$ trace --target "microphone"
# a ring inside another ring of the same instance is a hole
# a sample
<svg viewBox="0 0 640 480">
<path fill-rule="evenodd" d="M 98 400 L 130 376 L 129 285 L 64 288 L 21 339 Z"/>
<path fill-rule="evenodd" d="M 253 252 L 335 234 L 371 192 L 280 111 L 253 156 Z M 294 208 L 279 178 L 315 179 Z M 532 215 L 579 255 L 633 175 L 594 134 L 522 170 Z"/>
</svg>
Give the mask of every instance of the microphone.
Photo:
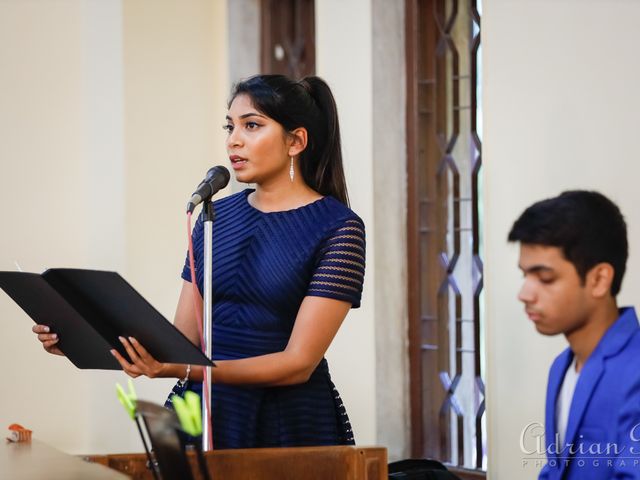
<svg viewBox="0 0 640 480">
<path fill-rule="evenodd" d="M 214 195 L 220 190 L 227 186 L 230 178 L 230 174 L 226 167 L 220 166 L 216 166 L 209 169 L 204 180 L 199 185 L 196 190 L 192 195 L 187 205 L 187 213 L 192 213 L 196 206 Z"/>
</svg>

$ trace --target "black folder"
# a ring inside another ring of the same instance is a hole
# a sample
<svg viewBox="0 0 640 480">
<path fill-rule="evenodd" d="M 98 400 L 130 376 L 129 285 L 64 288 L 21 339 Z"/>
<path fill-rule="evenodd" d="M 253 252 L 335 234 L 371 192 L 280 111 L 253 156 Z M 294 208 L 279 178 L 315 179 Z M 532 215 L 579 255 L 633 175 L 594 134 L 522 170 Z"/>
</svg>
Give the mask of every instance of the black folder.
<svg viewBox="0 0 640 480">
<path fill-rule="evenodd" d="M 127 359 L 129 358 L 118 337 L 135 337 L 155 359 L 161 362 L 202 365 L 213 365 L 206 355 L 167 320 L 116 272 L 76 269 L 50 269 L 41 274 L 14 272 L 0 272 L 0 286 L 36 323 L 49 326 L 59 337 L 58 347 L 76 367 L 83 369 L 98 369 L 121 370 L 120 365 L 110 352 L 114 348 Z"/>
</svg>

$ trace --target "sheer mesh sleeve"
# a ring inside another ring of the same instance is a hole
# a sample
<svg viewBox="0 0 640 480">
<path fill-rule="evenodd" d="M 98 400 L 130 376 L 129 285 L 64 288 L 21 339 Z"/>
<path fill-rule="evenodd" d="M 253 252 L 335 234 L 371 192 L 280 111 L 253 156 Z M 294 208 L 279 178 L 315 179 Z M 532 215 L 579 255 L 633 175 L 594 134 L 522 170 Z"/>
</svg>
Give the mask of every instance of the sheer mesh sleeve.
<svg viewBox="0 0 640 480">
<path fill-rule="evenodd" d="M 307 295 L 324 297 L 347 301 L 356 309 L 360 306 L 365 267 L 365 233 L 364 226 L 360 219 L 349 219 L 330 236 L 321 251 L 318 263 L 311 280 Z"/>
</svg>

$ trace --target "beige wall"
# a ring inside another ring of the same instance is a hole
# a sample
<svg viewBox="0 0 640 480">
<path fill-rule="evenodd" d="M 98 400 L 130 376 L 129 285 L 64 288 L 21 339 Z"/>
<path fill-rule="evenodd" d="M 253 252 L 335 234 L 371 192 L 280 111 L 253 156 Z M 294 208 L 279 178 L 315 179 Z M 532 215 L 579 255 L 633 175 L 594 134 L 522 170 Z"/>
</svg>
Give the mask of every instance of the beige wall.
<svg viewBox="0 0 640 480">
<path fill-rule="evenodd" d="M 369 257 L 375 264 L 376 276 L 374 280 L 376 375 L 376 442 L 387 447 L 390 461 L 406 458 L 410 455 L 409 365 L 407 352 L 408 336 L 407 283 L 406 190 L 407 186 L 406 157 L 406 88 L 404 42 L 404 0 L 372 0 L 372 98 L 374 202 L 374 227 L 370 233 L 374 238 L 376 249 Z"/>
<path fill-rule="evenodd" d="M 40 272 L 48 266 L 95 266 L 121 269 L 123 264 L 122 105 L 122 68 L 118 61 L 121 34 L 120 7 L 118 3 L 102 4 L 69 0 L 51 3 L 7 1 L 0 3 L 0 74 L 1 195 L 3 234 L 0 240 L 0 269 L 15 270 L 14 259 L 26 270 Z M 0 404 L 0 425 L 19 422 L 33 429 L 37 437 L 66 449 L 90 448 L 92 434 L 88 427 L 95 412 L 91 400 L 95 376 L 76 370 L 64 359 L 45 354 L 30 332 L 31 322 L 3 293 L 0 300 L 4 346 L 1 350 L 0 359 L 5 371 L 5 386 Z M 95 197 L 94 208 L 101 221 L 89 217 L 89 205 L 86 198 Z M 109 240 L 103 234 L 107 227 Z M 99 14 L 104 20 L 95 22 Z"/>
<path fill-rule="evenodd" d="M 118 270 L 168 318 L 172 318 L 178 292 L 187 233 L 183 211 L 187 197 L 209 166 L 223 162 L 224 155 L 222 126 L 227 89 L 225 3 L 221 0 L 168 1 L 62 0 L 54 2 L 7 0 L 0 2 L 0 142 L 0 191 L 4 232 L 0 240 L 0 269 L 13 271 L 15 258 L 25 270 L 39 272 L 52 265 Z M 31 322 L 3 293 L 0 304 L 5 344 L 0 359 L 5 368 L 5 387 L 0 403 L 0 426 L 18 422 L 33 429 L 36 437 L 69 452 L 133 451 L 142 449 L 134 427 L 117 402 L 113 383 L 127 380 L 123 373 L 78 371 L 64 359 L 45 354 L 30 333 Z M 171 381 L 135 381 L 140 396 L 162 403 Z M 99 216 L 90 218 L 88 197 Z"/>
<path fill-rule="evenodd" d="M 517 246 L 507 246 L 505 239 L 511 224 L 524 208 L 533 202 L 571 188 L 590 188 L 599 190 L 618 202 L 628 221 L 631 252 L 627 277 L 620 299 L 622 304 L 634 304 L 640 284 L 640 258 L 635 254 L 640 232 L 639 194 L 635 177 L 640 171 L 637 165 L 637 117 L 640 106 L 637 84 L 640 68 L 637 52 L 640 36 L 637 23 L 640 18 L 640 3 L 631 1 L 616 2 L 571 0 L 485 0 L 483 13 L 484 123 L 484 179 L 487 371 L 489 444 L 489 470 L 491 479 L 535 478 L 539 468 L 532 461 L 523 469 L 519 440 L 521 430 L 529 422 L 542 421 L 547 372 L 552 360 L 565 346 L 563 338 L 544 338 L 537 334 L 515 299 L 521 276 L 517 269 Z"/>
<path fill-rule="evenodd" d="M 328 82 L 335 96 L 340 116 L 343 154 L 352 209 L 360 215 L 367 227 L 367 265 L 361 309 L 351 311 L 328 352 L 333 379 L 339 390 L 350 417 L 358 444 L 372 444 L 376 443 L 375 328 L 375 310 L 374 285 L 376 276 L 375 261 L 374 217 L 372 144 L 372 125 L 371 6 L 370 0 L 355 0 L 347 2 L 339 0 L 316 1 L 316 36 L 317 74 Z"/>
</svg>

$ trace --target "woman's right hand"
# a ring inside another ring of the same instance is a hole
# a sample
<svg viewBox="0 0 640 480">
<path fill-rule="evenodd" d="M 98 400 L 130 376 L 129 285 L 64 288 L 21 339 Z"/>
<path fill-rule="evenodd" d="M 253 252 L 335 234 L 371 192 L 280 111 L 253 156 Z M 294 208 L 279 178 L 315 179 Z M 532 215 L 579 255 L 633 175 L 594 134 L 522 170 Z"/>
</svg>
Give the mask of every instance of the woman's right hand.
<svg viewBox="0 0 640 480">
<path fill-rule="evenodd" d="M 40 325 L 38 324 L 32 327 L 32 331 L 37 334 L 38 340 L 42 343 L 43 347 L 47 352 L 52 354 L 64 356 L 64 354 L 56 345 L 59 340 L 57 334 L 50 332 L 50 328 L 45 325 Z"/>
</svg>

